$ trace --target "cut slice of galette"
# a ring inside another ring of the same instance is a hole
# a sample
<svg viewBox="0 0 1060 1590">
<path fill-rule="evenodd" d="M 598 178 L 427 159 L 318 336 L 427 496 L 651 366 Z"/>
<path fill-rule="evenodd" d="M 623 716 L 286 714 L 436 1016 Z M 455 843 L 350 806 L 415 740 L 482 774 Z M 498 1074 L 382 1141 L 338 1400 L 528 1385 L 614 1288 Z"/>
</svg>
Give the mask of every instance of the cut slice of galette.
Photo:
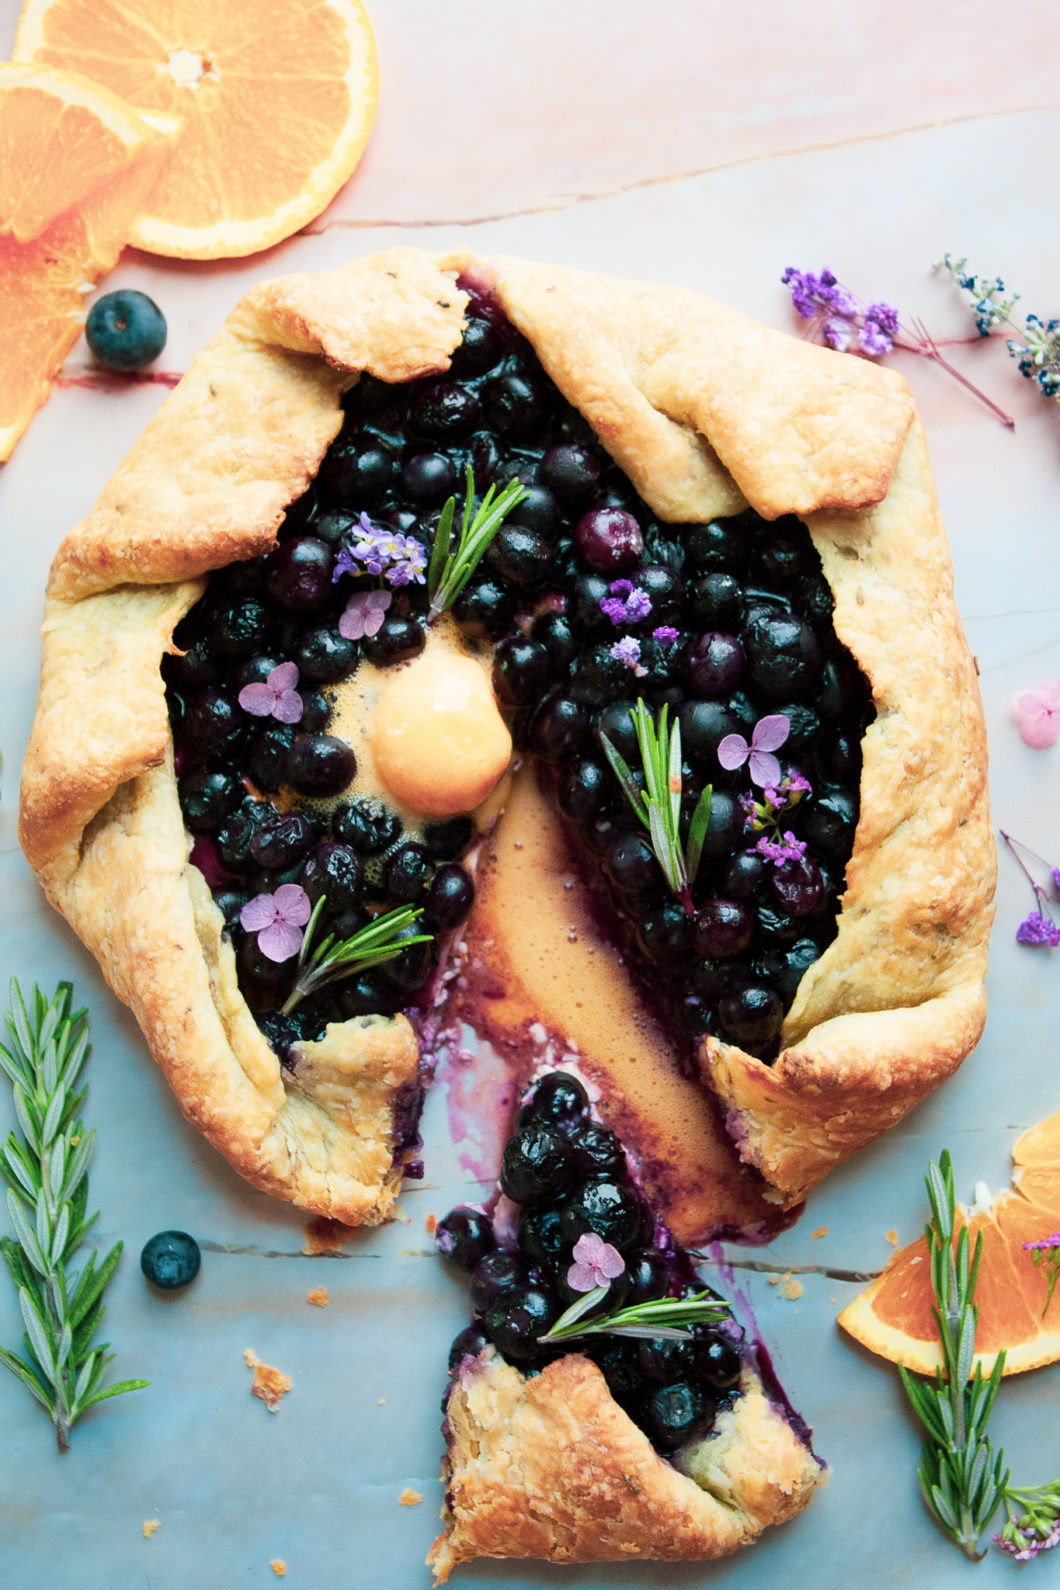
<svg viewBox="0 0 1060 1590">
<path fill-rule="evenodd" d="M 619 1139 L 592 1117 L 585 1089 L 575 1076 L 556 1070 L 540 1078 L 506 1147 L 494 1216 L 469 1206 L 453 1210 L 436 1230 L 438 1249 L 469 1277 L 474 1320 L 452 1343 L 443 1429 L 446 1439 L 444 1530 L 428 1556 L 440 1581 L 456 1566 L 477 1556 L 543 1558 L 561 1563 L 648 1559 L 682 1560 L 725 1556 L 753 1542 L 767 1526 L 784 1522 L 805 1507 L 827 1472 L 810 1448 L 810 1432 L 789 1406 L 726 1304 L 697 1279 L 690 1257 L 651 1214 Z"/>
<path fill-rule="evenodd" d="M 254 1185 L 351 1224 L 384 1219 L 415 1156 L 417 1111 L 438 1035 L 446 980 L 474 899 L 475 837 L 500 809 L 511 755 L 537 764 L 610 933 L 686 1069 L 719 1095 L 733 1139 L 776 1203 L 793 1207 L 830 1168 L 896 1122 L 967 1054 L 981 1031 L 993 877 L 981 706 L 959 620 L 922 432 L 900 377 L 766 330 L 688 290 L 615 282 L 559 268 L 396 250 L 326 273 L 261 284 L 243 300 L 145 431 L 87 519 L 63 541 L 50 576 L 38 712 L 23 774 L 20 837 L 39 878 L 136 1015 L 186 1114 Z"/>
</svg>

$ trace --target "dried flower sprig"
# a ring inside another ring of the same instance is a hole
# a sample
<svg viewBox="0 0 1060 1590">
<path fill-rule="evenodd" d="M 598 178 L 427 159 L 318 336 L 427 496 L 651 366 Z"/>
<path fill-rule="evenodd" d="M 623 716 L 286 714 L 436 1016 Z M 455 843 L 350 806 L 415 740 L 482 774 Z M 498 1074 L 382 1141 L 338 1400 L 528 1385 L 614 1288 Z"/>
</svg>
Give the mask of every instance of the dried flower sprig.
<svg viewBox="0 0 1060 1590">
<path fill-rule="evenodd" d="M 322 895 L 316 903 L 306 926 L 300 949 L 294 988 L 282 1007 L 282 1014 L 290 1014 L 302 1000 L 327 984 L 359 973 L 389 960 L 412 946 L 433 941 L 433 935 L 428 933 L 408 935 L 404 932 L 423 914 L 420 908 L 403 907 L 378 915 L 367 925 L 349 938 L 341 939 L 329 933 L 313 948 L 313 939 L 327 898 Z"/>
<path fill-rule="evenodd" d="M 641 697 L 629 714 L 638 739 L 646 788 L 641 791 L 627 763 L 606 735 L 600 735 L 602 748 L 638 820 L 648 829 L 651 845 L 669 886 L 691 916 L 695 913 L 690 890 L 698 871 L 711 810 L 712 786 L 705 786 L 692 813 L 687 839 L 682 847 L 680 832 L 682 795 L 682 756 L 680 726 L 677 719 L 669 726 L 667 705 L 663 704 L 657 724 Z"/>
<path fill-rule="evenodd" d="M 1048 750 L 1060 737 L 1060 679 L 1052 679 L 1044 682 L 1039 688 L 1017 693 L 1012 702 L 1012 711 L 1024 743 L 1034 750 Z"/>
<path fill-rule="evenodd" d="M 827 267 L 818 274 L 787 267 L 780 280 L 791 290 L 793 307 L 800 318 L 809 322 L 808 331 L 819 335 L 827 345 L 839 351 L 854 352 L 869 358 L 879 358 L 896 349 L 925 357 L 942 368 L 989 409 L 1008 428 L 1014 428 L 1014 419 L 947 360 L 921 320 L 913 319 L 910 328 L 902 326 L 897 309 L 883 302 L 864 302 L 845 288 Z"/>
<path fill-rule="evenodd" d="M 391 530 L 377 530 L 365 512 L 359 515 L 357 538 L 352 546 L 341 548 L 337 556 L 332 576 L 333 581 L 339 580 L 344 573 L 359 576 L 366 574 L 377 577 L 394 587 L 425 583 L 426 551 L 422 543 L 416 539 Z"/>
<path fill-rule="evenodd" d="M 947 252 L 934 268 L 945 270 L 960 289 L 968 295 L 977 330 L 982 338 L 1006 327 L 1017 334 L 1005 340 L 1009 355 L 1016 359 L 1020 375 L 1036 382 L 1042 394 L 1051 399 L 1060 399 L 1060 318 L 1044 320 L 1032 313 L 1025 314 L 1022 328 L 1011 316 L 1021 294 L 1009 292 L 1001 278 L 978 276 L 968 271 L 966 258 L 956 259 Z"/>
<path fill-rule="evenodd" d="M 1053 916 L 1046 890 L 1034 877 L 1023 858 L 1027 856 L 1047 871 L 1055 897 L 1060 899 L 1060 868 L 1054 868 L 1035 852 L 1003 830 L 999 830 L 1001 838 L 1030 885 L 1034 895 L 1035 907 L 1020 923 L 1016 931 L 1017 942 L 1026 945 L 1043 945 L 1051 949 L 1060 945 L 1060 927 Z"/>
<path fill-rule="evenodd" d="M 1043 1319 L 1049 1310 L 1060 1275 L 1060 1233 L 1054 1233 L 1047 1237 L 1022 1244 L 1023 1249 L 1031 1253 L 1033 1264 L 1040 1270 L 1044 1269 L 1047 1282 L 1047 1297 L 1042 1312 Z"/>
<path fill-rule="evenodd" d="M 589 1318 L 593 1310 L 606 1299 L 610 1289 L 607 1285 L 596 1287 L 579 1298 L 564 1312 L 547 1333 L 537 1338 L 541 1343 L 549 1344 L 584 1336 L 615 1335 L 638 1339 L 659 1339 L 683 1341 L 692 1339 L 691 1326 L 697 1323 L 717 1323 L 726 1319 L 731 1311 L 730 1304 L 706 1290 L 689 1298 L 665 1298 L 633 1305 Z"/>
<path fill-rule="evenodd" d="M 452 535 L 457 498 L 451 496 L 442 508 L 427 576 L 427 583 L 430 600 L 428 623 L 433 624 L 459 597 L 506 518 L 529 494 L 517 478 L 511 479 L 500 493 L 492 484 L 476 509 L 473 471 L 469 464 L 466 468 L 465 502 L 456 550 L 452 550 Z"/>
<path fill-rule="evenodd" d="M 94 1250 L 78 1276 L 70 1268 L 71 1261 L 97 1216 L 87 1216 L 87 1174 L 95 1143 L 94 1130 L 85 1130 L 79 1115 L 87 1091 L 76 1086 L 90 1049 L 86 1012 L 71 1012 L 71 984 L 61 982 L 50 1002 L 37 987 L 28 1012 L 17 982 L 12 978 L 7 1022 L 10 1048 L 0 1045 L 0 1065 L 11 1083 L 19 1131 L 9 1133 L 0 1160 L 0 1171 L 8 1184 L 7 1205 L 16 1240 L 4 1237 L 0 1246 L 16 1288 L 25 1331 L 22 1356 L 0 1347 L 0 1361 L 23 1383 L 53 1421 L 59 1450 L 68 1451 L 71 1426 L 93 1405 L 149 1384 L 137 1378 L 104 1387 L 102 1378 L 113 1357 L 106 1343 L 92 1343 L 103 1316 L 103 1292 L 119 1261 L 123 1244 L 117 1243 L 99 1266 Z"/>
<path fill-rule="evenodd" d="M 926 1433 L 917 1472 L 925 1505 L 950 1539 L 973 1561 L 984 1556 L 980 1543 L 999 1507 L 1004 1506 L 1009 1519 L 996 1541 L 1006 1549 L 1032 1556 L 1060 1541 L 1060 1481 L 1038 1488 L 1018 1489 L 1012 1486 L 1002 1450 L 995 1450 L 986 1429 L 1003 1374 L 1006 1352 L 1000 1350 L 989 1377 L 983 1378 L 981 1363 L 975 1361 L 977 1314 L 974 1297 L 983 1243 L 981 1231 L 971 1251 L 965 1224 L 954 1242 L 956 1202 L 950 1153 L 943 1152 L 938 1163 L 931 1162 L 926 1182 L 932 1217 L 925 1229 L 934 1302 L 933 1315 L 944 1363 L 932 1380 L 918 1379 L 900 1365 L 899 1374 L 912 1406 Z"/>
</svg>

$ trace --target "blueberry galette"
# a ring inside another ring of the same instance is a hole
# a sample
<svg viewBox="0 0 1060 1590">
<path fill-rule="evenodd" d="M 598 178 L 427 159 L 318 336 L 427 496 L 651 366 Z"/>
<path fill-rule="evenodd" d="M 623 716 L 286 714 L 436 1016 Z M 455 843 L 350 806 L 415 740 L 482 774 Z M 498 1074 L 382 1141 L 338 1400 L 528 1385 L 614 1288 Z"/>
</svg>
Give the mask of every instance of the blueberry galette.
<svg viewBox="0 0 1060 1590">
<path fill-rule="evenodd" d="M 539 1080 L 506 1147 L 494 1219 L 474 1208 L 455 1208 L 436 1230 L 438 1249 L 469 1278 L 474 1320 L 452 1343 L 443 1429 L 447 1440 L 445 1528 L 429 1554 L 439 1581 L 460 1563 L 478 1556 L 544 1558 L 559 1562 L 722 1557 L 751 1543 L 767 1525 L 782 1523 L 805 1507 L 826 1472 L 811 1450 L 808 1429 L 791 1409 L 722 1300 L 697 1282 L 691 1260 L 647 1209 L 618 1137 L 593 1119 L 585 1089 L 572 1075 L 552 1071 Z"/>
<path fill-rule="evenodd" d="M 782 1205 L 796 1205 L 827 1170 L 896 1122 L 966 1056 L 981 1031 L 993 876 L 982 719 L 972 662 L 960 628 L 923 435 L 900 377 L 766 330 L 688 290 L 614 282 L 554 267 L 394 250 L 318 276 L 291 277 L 254 288 L 194 364 L 58 555 L 50 575 L 39 708 L 23 776 L 21 837 L 36 874 L 135 1013 L 186 1114 L 251 1182 L 306 1207 L 353 1223 L 383 1219 L 415 1154 L 418 1107 L 454 946 L 473 906 L 475 837 L 501 806 L 512 753 L 538 767 L 640 983 L 695 1074 L 720 1097 L 737 1148 Z"/>
</svg>

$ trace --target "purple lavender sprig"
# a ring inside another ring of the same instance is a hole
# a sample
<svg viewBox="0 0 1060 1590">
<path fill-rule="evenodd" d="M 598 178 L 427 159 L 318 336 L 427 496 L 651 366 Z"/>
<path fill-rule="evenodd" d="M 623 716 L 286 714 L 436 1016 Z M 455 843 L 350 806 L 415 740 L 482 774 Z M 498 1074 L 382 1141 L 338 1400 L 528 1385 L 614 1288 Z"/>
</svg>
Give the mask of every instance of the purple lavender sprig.
<svg viewBox="0 0 1060 1590">
<path fill-rule="evenodd" d="M 337 556 L 332 578 L 336 582 L 343 574 L 381 576 L 390 586 L 397 587 L 425 583 L 427 562 L 425 546 L 414 538 L 389 530 L 377 530 L 366 513 L 361 513 L 359 520 L 359 536 L 352 546 L 341 548 Z"/>
<path fill-rule="evenodd" d="M 793 307 L 800 318 L 810 323 L 807 329 L 809 334 L 819 334 L 824 342 L 837 351 L 850 352 L 877 359 L 896 349 L 925 357 L 940 366 L 979 400 L 1008 428 L 1014 428 L 1014 420 L 947 360 L 921 320 L 913 319 L 910 329 L 902 326 L 897 309 L 882 301 L 862 301 L 840 283 L 827 267 L 818 274 L 788 266 L 780 279 L 791 291 Z"/>
<path fill-rule="evenodd" d="M 1047 871 L 1055 896 L 1060 898 L 1060 868 L 1054 868 L 1036 853 L 1003 830 L 999 830 L 1002 839 L 1032 889 L 1035 906 L 1018 925 L 1015 937 L 1020 944 L 1031 946 L 1044 946 L 1050 949 L 1060 946 L 1060 926 L 1053 916 L 1049 897 L 1045 889 L 1034 877 L 1023 858 L 1027 856 Z"/>
<path fill-rule="evenodd" d="M 1024 1251 L 1030 1252 L 1035 1267 L 1040 1270 L 1044 1269 L 1047 1282 L 1047 1297 L 1042 1312 L 1043 1320 L 1049 1309 L 1057 1284 L 1060 1279 L 1060 1233 L 1055 1233 L 1050 1236 L 1022 1244 Z"/>
</svg>

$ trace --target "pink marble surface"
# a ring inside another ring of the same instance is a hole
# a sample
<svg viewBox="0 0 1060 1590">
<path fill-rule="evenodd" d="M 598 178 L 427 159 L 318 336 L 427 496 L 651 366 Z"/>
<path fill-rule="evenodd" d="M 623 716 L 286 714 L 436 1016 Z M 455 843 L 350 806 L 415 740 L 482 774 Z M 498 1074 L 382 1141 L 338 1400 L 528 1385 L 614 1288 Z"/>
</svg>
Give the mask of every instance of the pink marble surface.
<svg viewBox="0 0 1060 1590">
<path fill-rule="evenodd" d="M 1008 712 L 1012 692 L 1060 675 L 1059 409 L 1038 399 L 996 342 L 978 343 L 956 292 L 929 267 L 948 248 L 1022 289 L 1028 309 L 1060 313 L 1060 240 L 1053 189 L 1060 136 L 1060 11 L 1052 3 L 848 3 L 723 5 L 712 0 L 461 1 L 373 0 L 384 83 L 378 126 L 360 171 L 319 223 L 262 258 L 189 266 L 128 254 L 107 284 L 143 287 L 161 303 L 171 327 L 164 365 L 180 371 L 250 283 L 289 270 L 318 269 L 395 242 L 519 253 L 619 275 L 686 282 L 781 328 L 795 328 L 779 277 L 784 265 L 832 266 L 854 290 L 923 316 L 955 361 L 1016 417 L 1010 432 L 926 361 L 899 355 L 928 429 L 964 619 L 982 671 L 996 820 L 1060 862 L 1060 748 L 1035 754 L 1020 743 Z M 402 1198 L 410 1221 L 364 1237 L 348 1261 L 303 1261 L 298 1213 L 248 1191 L 183 1122 L 131 1022 L 37 890 L 15 846 L 11 819 L 35 691 L 40 594 L 55 544 L 87 509 L 166 392 L 148 384 L 93 390 L 75 384 L 58 389 L 0 476 L 2 690 L 0 694 L 0 937 L 4 968 L 31 982 L 72 975 L 93 1013 L 90 1113 L 101 1134 L 92 1198 L 103 1209 L 100 1243 L 125 1237 L 131 1253 L 115 1281 L 109 1323 L 122 1373 L 149 1375 L 152 1391 L 87 1421 L 61 1463 L 20 1387 L 0 1379 L 0 1584 L 18 1590 L 54 1585 L 221 1589 L 274 1582 L 268 1559 L 288 1558 L 288 1583 L 311 1590 L 416 1590 L 440 1498 L 436 1402 L 446 1341 L 463 1322 L 465 1300 L 426 1253 L 424 1217 L 473 1194 L 448 1145 L 441 1091 L 427 1113 L 429 1180 Z M 956 1153 L 960 1189 L 1005 1183 L 1018 1130 L 1060 1106 L 1055 1034 L 1060 1026 L 1060 955 L 1018 949 L 1011 934 L 1029 905 L 1018 873 L 1002 860 L 987 1034 L 961 1073 L 895 1132 L 829 1179 L 796 1228 L 755 1258 L 779 1266 L 815 1264 L 796 1303 L 748 1271 L 749 1296 L 793 1398 L 812 1423 L 835 1476 L 806 1515 L 744 1557 L 712 1567 L 571 1570 L 482 1563 L 464 1581 L 486 1587 L 730 1586 L 743 1590 L 800 1580 L 828 1590 L 868 1577 L 883 1588 L 1009 1584 L 1011 1565 L 997 1558 L 973 1570 L 931 1530 L 914 1495 L 915 1437 L 891 1373 L 837 1338 L 833 1315 L 857 1288 L 827 1272 L 882 1264 L 889 1226 L 912 1238 L 925 1217 L 920 1174 L 944 1145 Z M 1014 1466 L 1032 1482 L 1060 1473 L 1060 1373 L 1052 1369 L 1005 1387 L 997 1420 Z M 195 1291 L 167 1306 L 146 1295 L 133 1256 L 152 1231 L 182 1223 L 213 1243 Z M 295 1373 L 296 1389 L 274 1421 L 245 1394 L 243 1347 Z M 0 1278 L 0 1340 L 15 1339 L 10 1291 Z M 333 1294 L 328 1310 L 308 1309 L 304 1292 L 324 1281 Z M 18 5 L 0 0 L 0 48 L 11 38 Z M 75 379 L 90 369 L 81 343 L 66 366 Z M 425 1493 L 418 1509 L 397 1506 L 404 1484 Z M 145 1543 L 139 1524 L 157 1515 L 163 1528 Z"/>
</svg>

